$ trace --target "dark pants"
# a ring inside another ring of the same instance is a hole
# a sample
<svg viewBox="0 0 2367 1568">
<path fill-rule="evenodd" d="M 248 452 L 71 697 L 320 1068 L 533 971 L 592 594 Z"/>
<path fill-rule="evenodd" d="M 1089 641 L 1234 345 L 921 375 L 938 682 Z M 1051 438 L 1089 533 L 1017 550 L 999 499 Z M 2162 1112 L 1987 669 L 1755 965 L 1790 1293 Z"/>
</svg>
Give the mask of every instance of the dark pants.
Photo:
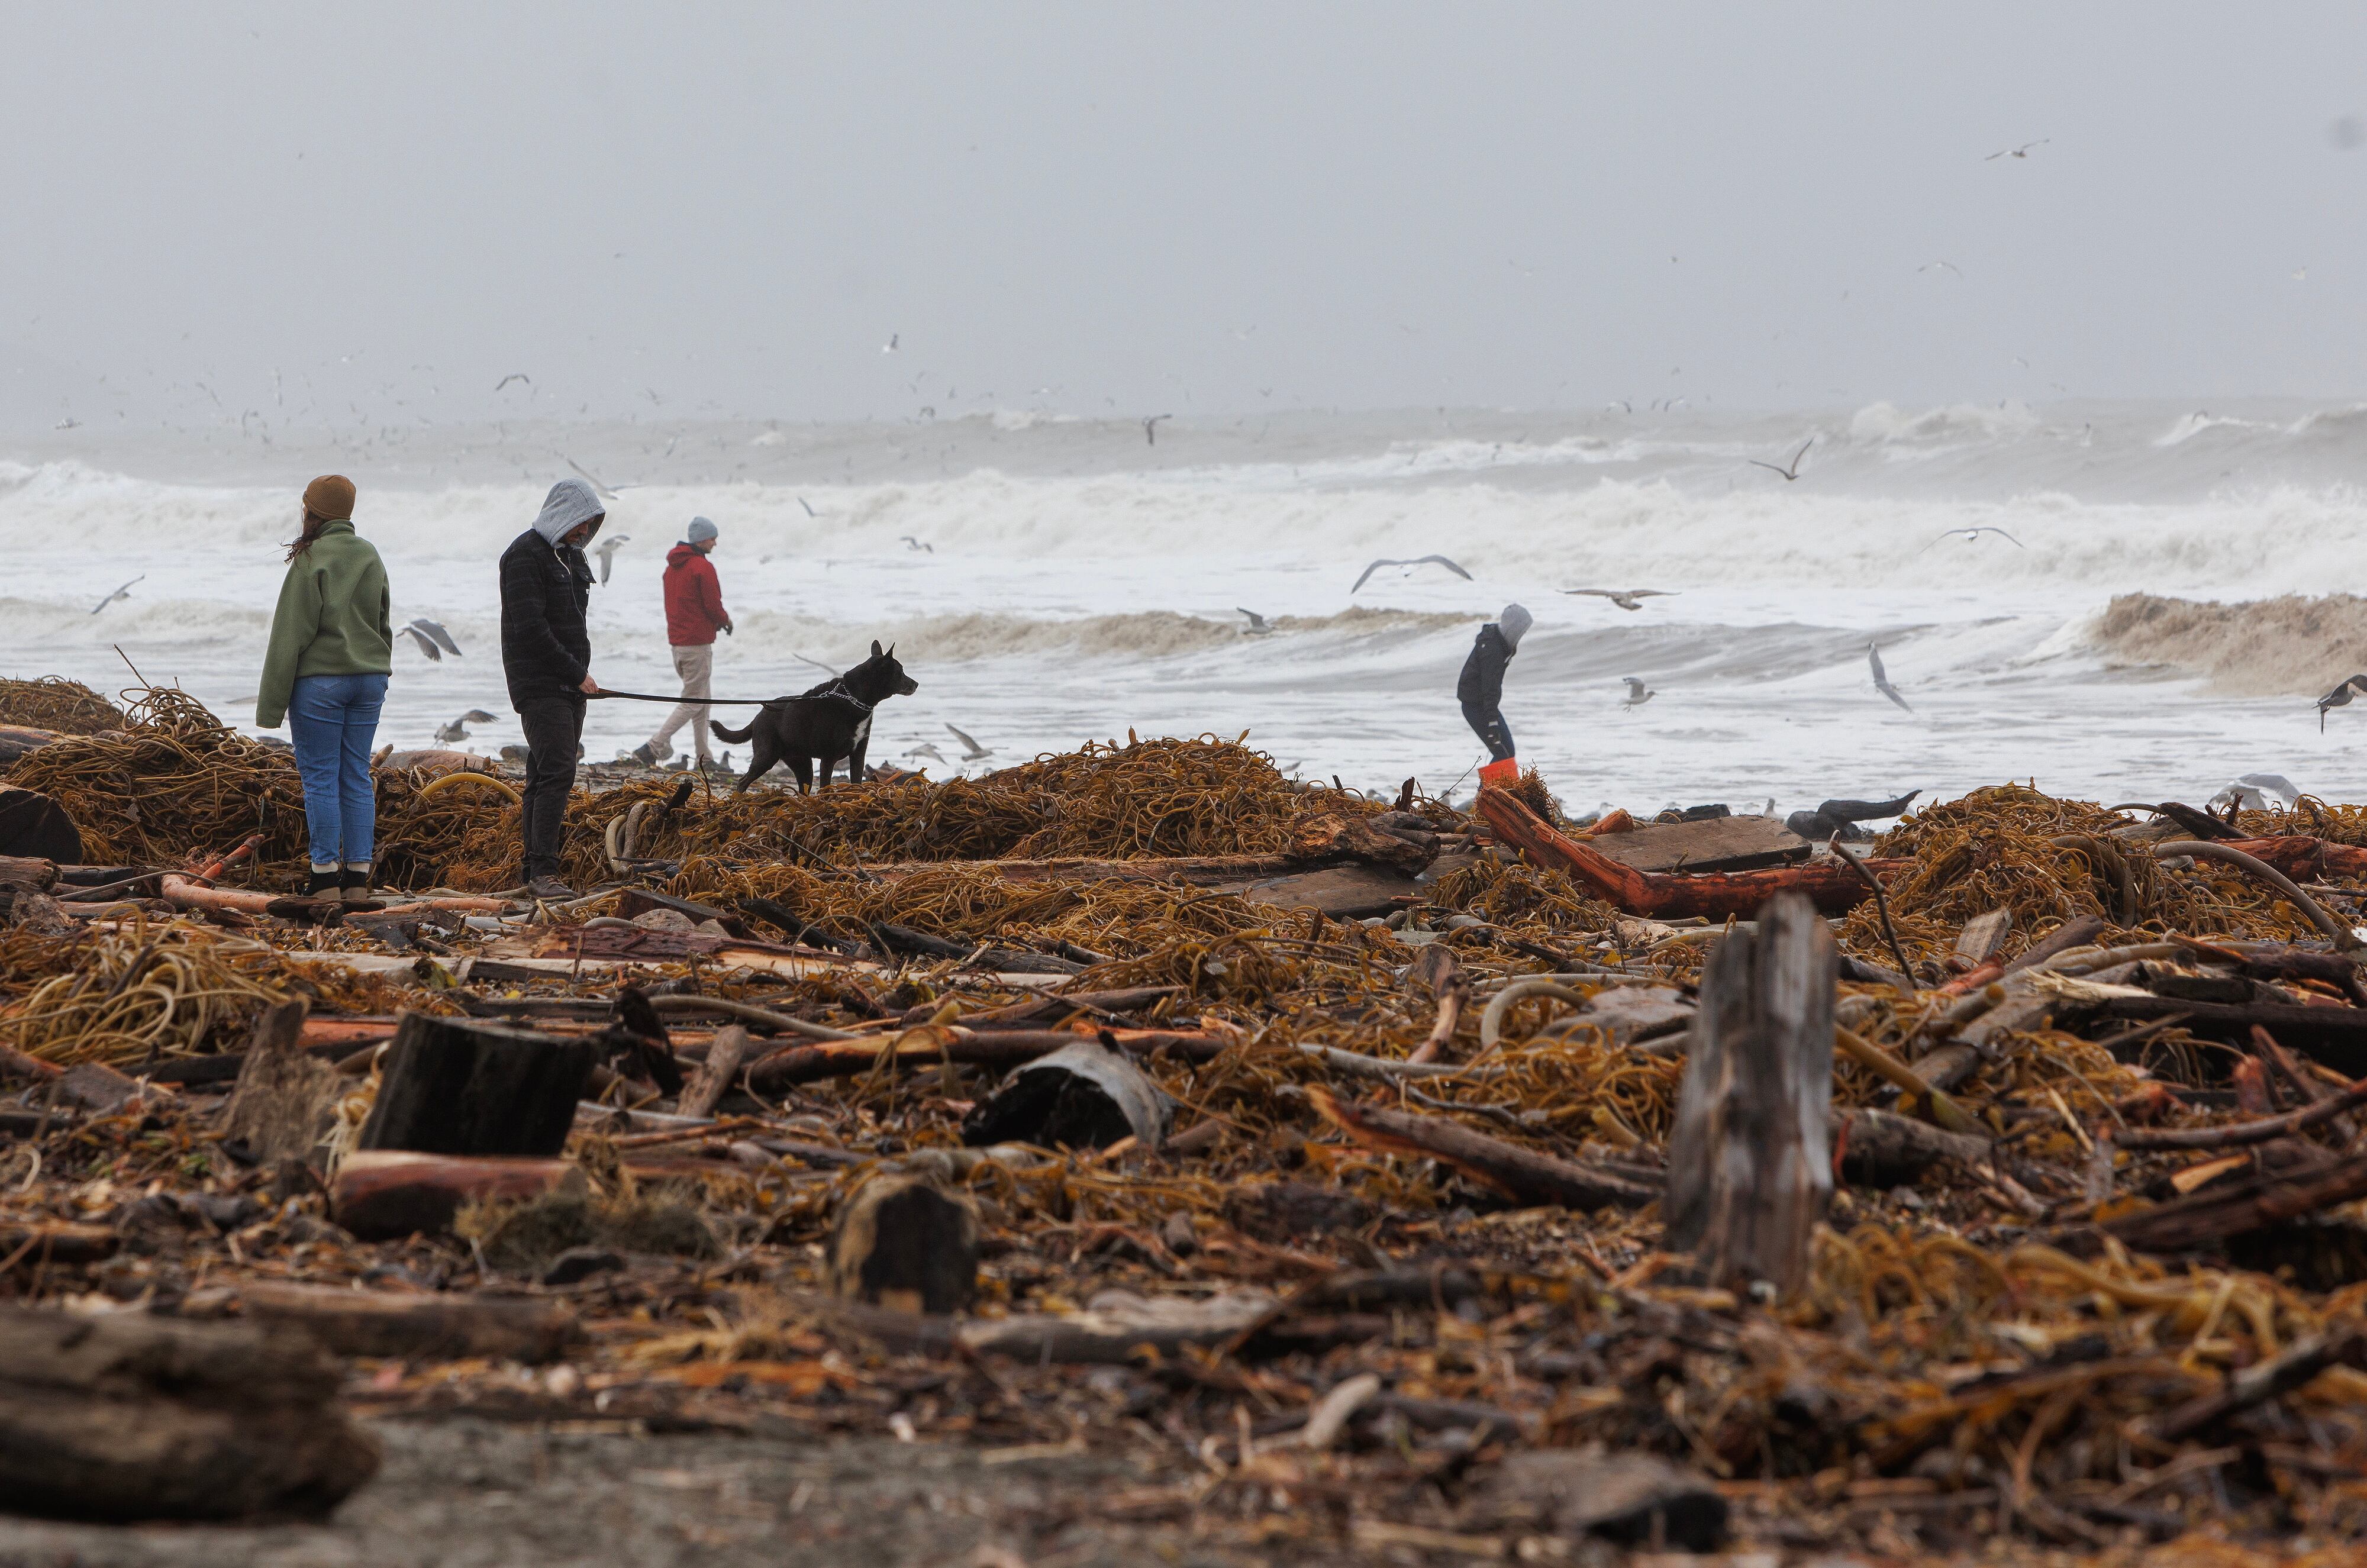
<svg viewBox="0 0 2367 1568">
<path fill-rule="evenodd" d="M 1461 705 L 1466 719 L 1489 750 L 1491 760 L 1499 761 L 1513 757 L 1515 752 L 1512 737 L 1500 707 L 1466 702 Z"/>
<path fill-rule="evenodd" d="M 565 808 L 575 777 L 586 698 L 581 695 L 557 695 L 529 699 L 518 707 L 528 751 L 527 785 L 522 795 L 525 879 L 559 875 L 563 839 Z"/>
</svg>

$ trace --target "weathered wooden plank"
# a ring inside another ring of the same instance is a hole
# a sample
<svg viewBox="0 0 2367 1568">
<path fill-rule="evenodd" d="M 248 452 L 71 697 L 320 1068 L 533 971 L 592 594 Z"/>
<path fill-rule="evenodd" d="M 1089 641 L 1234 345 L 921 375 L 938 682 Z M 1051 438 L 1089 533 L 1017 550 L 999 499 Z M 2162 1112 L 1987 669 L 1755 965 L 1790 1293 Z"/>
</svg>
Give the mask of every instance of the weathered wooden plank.
<svg viewBox="0 0 2367 1568">
<path fill-rule="evenodd" d="M 1643 872 L 1739 872 L 1800 863 L 1811 857 L 1812 846 L 1776 819 L 1759 817 L 1726 817 L 1682 823 L 1645 825 L 1620 832 L 1597 834 L 1586 842 L 1622 865 Z"/>
</svg>

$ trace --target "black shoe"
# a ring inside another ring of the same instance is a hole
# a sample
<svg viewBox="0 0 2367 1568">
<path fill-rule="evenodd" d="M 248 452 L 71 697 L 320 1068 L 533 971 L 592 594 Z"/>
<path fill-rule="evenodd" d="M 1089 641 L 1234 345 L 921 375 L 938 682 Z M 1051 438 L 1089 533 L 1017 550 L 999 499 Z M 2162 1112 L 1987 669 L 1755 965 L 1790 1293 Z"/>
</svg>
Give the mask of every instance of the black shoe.
<svg viewBox="0 0 2367 1568">
<path fill-rule="evenodd" d="M 527 885 L 527 891 L 532 897 L 545 902 L 570 900 L 576 897 L 575 891 L 553 874 L 531 878 Z"/>
<path fill-rule="evenodd" d="M 339 897 L 341 903 L 350 908 L 377 908 L 379 904 L 369 897 L 369 888 L 375 872 L 371 866 L 344 868 L 339 880 Z"/>
<path fill-rule="evenodd" d="M 334 897 L 340 888 L 343 874 L 338 868 L 325 872 L 309 872 L 304 897 L 315 899 L 324 895 Z"/>
</svg>

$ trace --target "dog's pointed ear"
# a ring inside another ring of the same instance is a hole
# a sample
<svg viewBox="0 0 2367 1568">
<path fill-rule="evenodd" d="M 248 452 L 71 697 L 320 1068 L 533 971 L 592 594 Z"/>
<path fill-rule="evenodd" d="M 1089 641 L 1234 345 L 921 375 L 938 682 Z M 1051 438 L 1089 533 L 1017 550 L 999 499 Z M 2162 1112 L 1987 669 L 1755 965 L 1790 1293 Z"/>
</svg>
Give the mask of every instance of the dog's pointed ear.
<svg viewBox="0 0 2367 1568">
<path fill-rule="evenodd" d="M 883 656 L 882 645 L 875 638 L 871 644 L 871 656 L 876 659 Z"/>
<path fill-rule="evenodd" d="M 887 649 L 887 657 L 892 659 L 895 651 L 895 645 L 889 644 Z"/>
</svg>

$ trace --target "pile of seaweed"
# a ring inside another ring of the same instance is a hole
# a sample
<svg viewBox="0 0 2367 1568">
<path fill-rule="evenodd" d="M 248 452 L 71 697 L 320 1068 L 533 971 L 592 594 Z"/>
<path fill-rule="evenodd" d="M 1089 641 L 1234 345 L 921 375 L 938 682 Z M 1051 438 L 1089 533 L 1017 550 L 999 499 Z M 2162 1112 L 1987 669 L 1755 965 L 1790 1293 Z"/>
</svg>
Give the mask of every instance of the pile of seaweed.
<svg viewBox="0 0 2367 1568">
<path fill-rule="evenodd" d="M 114 703 L 85 685 L 54 675 L 33 679 L 0 679 L 0 724 L 78 735 L 97 734 L 124 728 L 132 721 Z"/>
</svg>

